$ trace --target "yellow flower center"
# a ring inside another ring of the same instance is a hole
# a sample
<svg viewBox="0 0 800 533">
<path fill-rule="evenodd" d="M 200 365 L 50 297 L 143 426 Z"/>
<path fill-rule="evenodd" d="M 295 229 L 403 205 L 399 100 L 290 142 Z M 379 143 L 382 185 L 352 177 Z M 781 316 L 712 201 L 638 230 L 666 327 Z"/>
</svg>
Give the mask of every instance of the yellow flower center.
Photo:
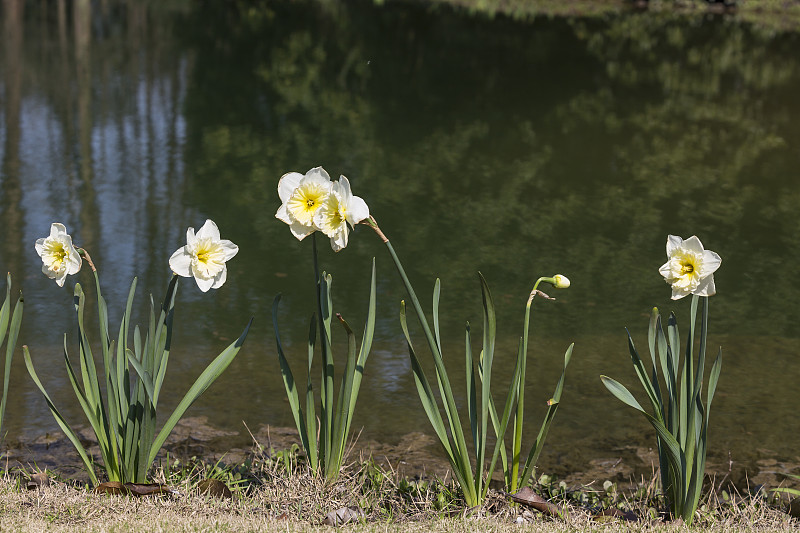
<svg viewBox="0 0 800 533">
<path fill-rule="evenodd" d="M 195 255 L 196 260 L 194 270 L 203 277 L 208 278 L 216 276 L 224 267 L 224 261 L 221 247 L 211 239 L 205 239 L 197 243 Z"/>
<path fill-rule="evenodd" d="M 312 182 L 299 187 L 292 194 L 287 203 L 287 208 L 293 217 L 303 224 L 308 225 L 310 224 L 314 214 L 327 195 L 327 191 L 322 184 Z"/>
<path fill-rule="evenodd" d="M 60 241 L 52 240 L 45 243 L 45 255 L 44 259 L 48 267 L 52 270 L 58 272 L 62 270 L 65 266 L 65 263 L 69 256 L 69 252 Z"/>
<path fill-rule="evenodd" d="M 681 266 L 681 274 L 691 274 L 694 270 L 694 265 L 690 263 L 683 263 Z"/>
</svg>

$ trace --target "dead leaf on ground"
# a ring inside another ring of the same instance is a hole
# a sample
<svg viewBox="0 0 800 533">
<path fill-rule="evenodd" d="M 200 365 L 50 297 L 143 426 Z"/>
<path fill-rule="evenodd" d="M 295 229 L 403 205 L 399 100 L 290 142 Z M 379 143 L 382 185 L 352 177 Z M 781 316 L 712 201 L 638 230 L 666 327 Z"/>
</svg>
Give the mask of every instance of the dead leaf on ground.
<svg viewBox="0 0 800 533">
<path fill-rule="evenodd" d="M 207 479 L 200 482 L 197 487 L 198 491 L 203 494 L 207 494 L 219 498 L 232 498 L 232 493 L 228 486 L 220 480 L 214 479 Z"/>
<path fill-rule="evenodd" d="M 350 507 L 343 507 L 337 510 L 328 513 L 322 523 L 325 525 L 336 526 L 340 526 L 349 523 L 361 520 L 364 516 L 364 512 L 358 507 L 352 506 Z"/>
<path fill-rule="evenodd" d="M 122 483 L 120 482 L 103 482 L 94 490 L 97 492 L 116 495 L 129 495 L 138 497 L 165 494 L 172 494 L 176 492 L 165 485 L 153 484 Z"/>
<path fill-rule="evenodd" d="M 789 504 L 788 511 L 789 515 L 795 518 L 800 518 L 800 497 L 791 500 Z"/>
<path fill-rule="evenodd" d="M 515 502 L 532 507 L 544 514 L 551 516 L 561 516 L 561 509 L 557 506 L 546 500 L 537 494 L 529 487 L 524 487 L 515 494 L 509 494 L 510 498 Z"/>
<path fill-rule="evenodd" d="M 638 515 L 632 511 L 625 511 L 615 508 L 607 508 L 597 513 L 593 516 L 593 520 L 599 522 L 609 522 L 617 519 L 634 522 L 639 521 Z"/>
<path fill-rule="evenodd" d="M 43 487 L 46 487 L 50 485 L 49 477 L 46 472 L 37 472 L 31 475 L 27 483 L 27 489 L 32 490 Z"/>
</svg>

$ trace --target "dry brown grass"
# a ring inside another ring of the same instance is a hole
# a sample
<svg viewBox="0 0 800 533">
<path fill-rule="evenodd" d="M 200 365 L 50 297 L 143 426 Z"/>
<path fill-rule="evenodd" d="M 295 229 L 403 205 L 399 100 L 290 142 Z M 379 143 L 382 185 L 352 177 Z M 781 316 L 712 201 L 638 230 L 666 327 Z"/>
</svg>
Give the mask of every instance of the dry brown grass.
<svg viewBox="0 0 800 533">
<path fill-rule="evenodd" d="M 201 468 L 192 475 L 158 474 L 181 493 L 173 496 L 139 498 L 103 495 L 69 483 L 55 481 L 45 488 L 26 490 L 20 478 L 6 477 L 0 480 L 0 531 L 81 531 L 102 532 L 155 531 L 185 532 L 194 531 L 276 531 L 297 532 L 331 530 L 321 522 L 327 513 L 344 506 L 360 506 L 365 512 L 365 521 L 346 525 L 347 531 L 360 532 L 417 531 L 514 533 L 520 531 L 564 532 L 569 531 L 640 532 L 706 531 L 710 532 L 745 531 L 800 531 L 800 524 L 781 511 L 767 506 L 763 498 L 740 498 L 733 503 L 716 504 L 717 500 L 710 498 L 693 527 L 656 521 L 597 523 L 589 511 L 567 501 L 558 502 L 568 508 L 564 518 L 549 518 L 512 507 L 495 492 L 482 510 L 466 510 L 458 506 L 458 498 L 449 492 L 453 488 L 433 482 L 414 483 L 402 480 L 369 464 L 351 465 L 336 484 L 328 485 L 291 463 L 255 460 L 250 466 L 252 476 L 250 486 L 230 499 L 219 499 L 200 494 L 193 488 L 197 480 L 211 472 Z M 648 502 L 629 500 L 624 505 L 646 516 Z M 445 505 L 441 505 L 441 494 L 446 494 Z"/>
</svg>

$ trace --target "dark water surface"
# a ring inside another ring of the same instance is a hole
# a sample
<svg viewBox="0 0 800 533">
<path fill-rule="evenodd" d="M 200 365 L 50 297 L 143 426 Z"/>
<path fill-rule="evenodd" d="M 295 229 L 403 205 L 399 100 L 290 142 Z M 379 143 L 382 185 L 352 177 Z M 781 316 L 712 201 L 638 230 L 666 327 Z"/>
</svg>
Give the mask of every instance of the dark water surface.
<svg viewBox="0 0 800 533">
<path fill-rule="evenodd" d="M 644 348 L 650 307 L 674 310 L 686 332 L 690 299 L 674 302 L 659 273 L 667 234 L 696 235 L 723 258 L 711 304 L 710 345 L 723 347 L 724 367 L 712 413 L 711 460 L 776 458 L 799 463 L 798 435 L 800 251 L 800 33 L 760 29 L 729 18 L 637 13 L 591 18 L 488 19 L 446 9 L 407 4 L 268 2 L 148 3 L 4 2 L 0 85 L 0 270 L 11 272 L 27 303 L 21 342 L 28 344 L 41 378 L 69 420 L 84 423 L 63 368 L 63 332 L 76 355 L 71 292 L 75 280 L 91 287 L 88 268 L 59 288 L 43 275 L 33 241 L 48 234 L 51 221 L 61 221 L 98 264 L 113 323 L 119 320 L 131 278 L 138 275 L 137 321 L 145 322 L 150 291 L 158 304 L 169 279 L 168 257 L 185 242 L 185 231 L 211 217 L 240 248 L 223 287 L 203 295 L 189 278 L 180 283 L 172 354 L 161 407 L 165 416 L 211 358 L 238 335 L 251 315 L 256 320 L 244 348 L 225 374 L 189 411 L 224 429 L 293 424 L 279 373 L 270 309 L 273 297 L 281 291 L 281 332 L 301 371 L 308 319 L 313 311 L 311 242 L 297 242 L 274 214 L 280 203 L 275 189 L 281 174 L 323 165 L 334 178 L 344 173 L 395 245 L 423 301 L 428 302 L 435 277 L 442 278 L 442 331 L 457 395 L 463 400 L 463 325 L 468 319 L 480 329 L 479 269 L 492 287 L 499 314 L 496 392 L 507 383 L 530 286 L 539 275 L 566 274 L 573 287 L 535 305 L 528 391 L 528 436 L 536 432 L 569 342 L 576 343 L 562 404 L 543 457 L 545 465 L 586 462 L 632 444 L 651 446 L 655 440 L 647 423 L 605 392 L 598 374 L 610 374 L 639 392 L 627 353 L 624 326 Z M 321 265 L 334 276 L 335 309 L 360 328 L 365 318 L 371 257 L 376 257 L 379 280 L 377 332 L 353 423 L 369 438 L 391 441 L 412 430 L 430 431 L 416 393 L 397 314 L 404 292 L 381 242 L 366 227 L 358 227 L 347 249 L 334 255 L 322 238 Z M 9 438 L 27 438 L 57 427 L 17 355 L 6 422 Z"/>
</svg>

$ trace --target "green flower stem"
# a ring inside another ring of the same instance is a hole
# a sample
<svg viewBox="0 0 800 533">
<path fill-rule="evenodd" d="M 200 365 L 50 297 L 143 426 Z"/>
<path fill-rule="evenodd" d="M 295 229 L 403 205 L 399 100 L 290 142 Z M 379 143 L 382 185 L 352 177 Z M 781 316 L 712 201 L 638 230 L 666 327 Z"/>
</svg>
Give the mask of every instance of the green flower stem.
<svg viewBox="0 0 800 533">
<path fill-rule="evenodd" d="M 319 327 L 321 335 L 322 372 L 321 395 L 322 423 L 320 430 L 320 442 L 325 444 L 319 448 L 321 464 L 328 464 L 332 452 L 331 447 L 333 435 L 334 385 L 334 362 L 331 354 L 330 323 L 326 321 L 326 311 L 323 307 L 322 296 L 322 291 L 327 289 L 321 278 L 318 262 L 318 250 L 316 240 L 316 231 L 311 235 L 312 239 L 313 267 L 314 269 Z"/>
<path fill-rule="evenodd" d="M 517 410 L 514 421 L 514 427 L 512 449 L 512 462 L 510 488 L 510 493 L 516 493 L 518 486 L 523 420 L 526 365 L 528 350 L 529 329 L 530 321 L 531 307 L 538 289 L 539 284 L 544 281 L 551 281 L 553 278 L 540 277 L 535 283 L 528 299 L 526 306 L 523 331 L 523 356 L 521 360 L 520 378 L 518 383 L 517 404 Z"/>
</svg>

